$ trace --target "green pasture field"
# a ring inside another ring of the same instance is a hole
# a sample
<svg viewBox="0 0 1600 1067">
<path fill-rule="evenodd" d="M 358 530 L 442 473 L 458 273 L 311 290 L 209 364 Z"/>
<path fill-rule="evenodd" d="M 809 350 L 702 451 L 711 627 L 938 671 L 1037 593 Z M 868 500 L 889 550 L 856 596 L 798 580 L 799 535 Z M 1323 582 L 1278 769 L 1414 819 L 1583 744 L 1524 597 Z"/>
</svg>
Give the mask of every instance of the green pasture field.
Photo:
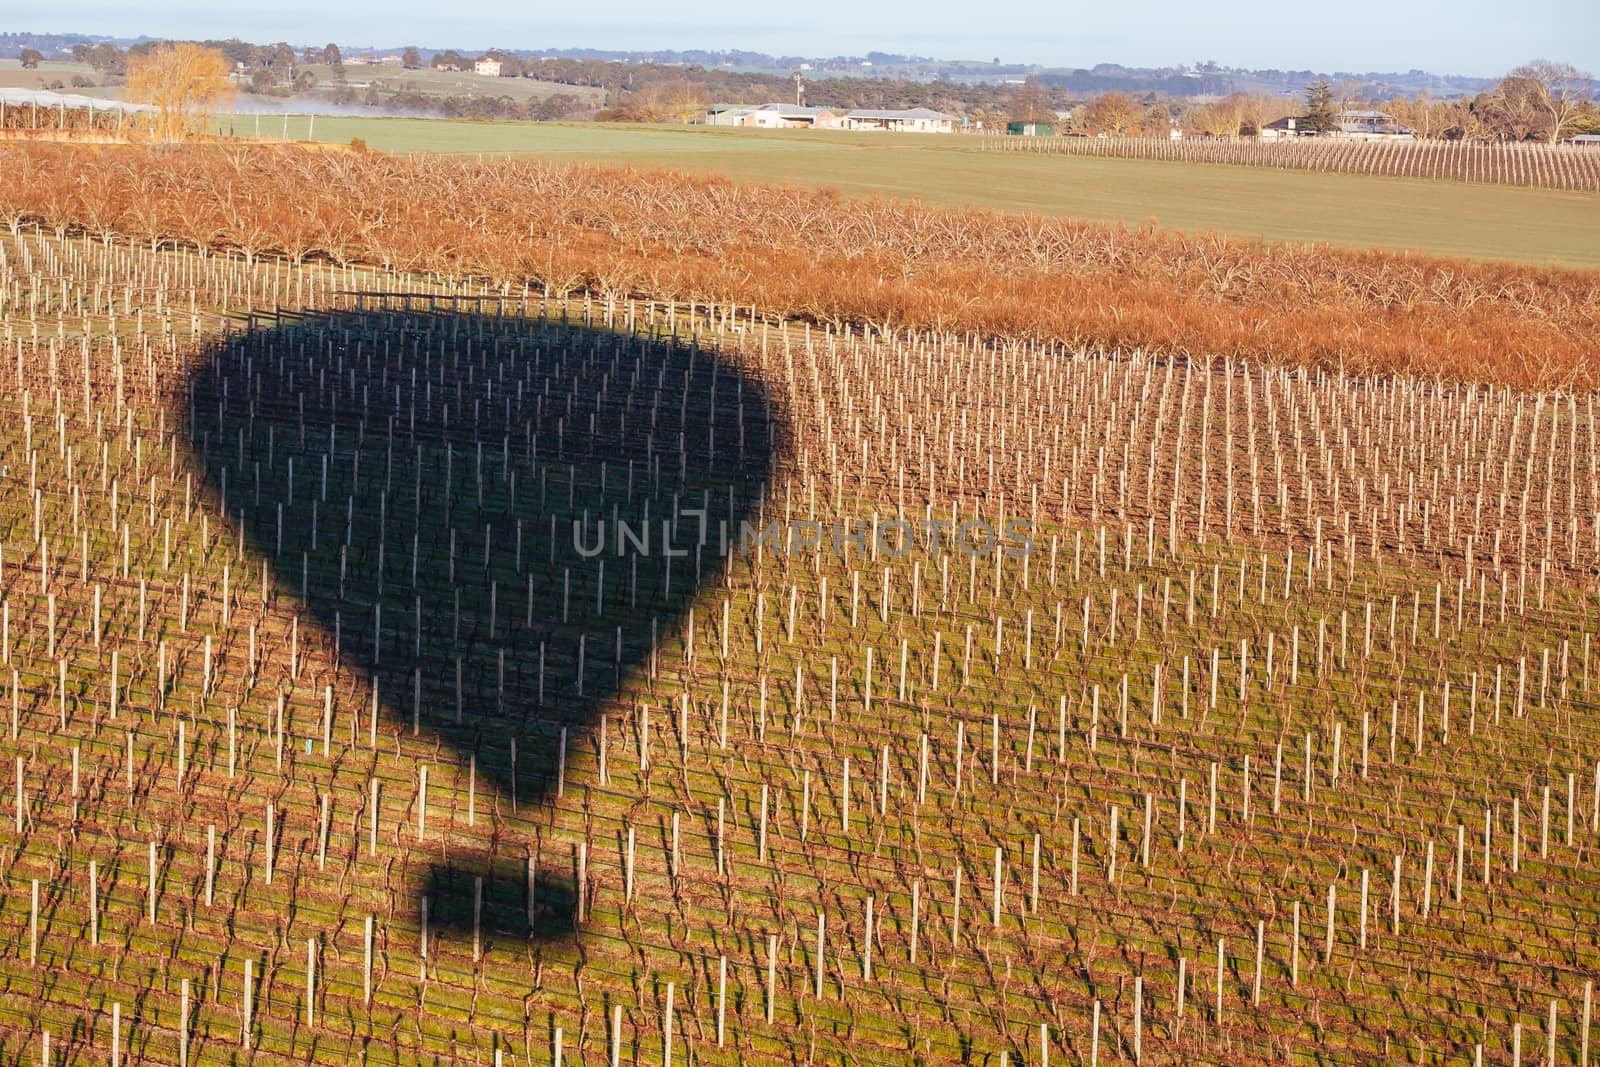
<svg viewBox="0 0 1600 1067">
<path fill-rule="evenodd" d="M 1600 267 L 1600 197 L 1580 193 L 1358 175 L 1307 173 L 1213 165 L 983 153 L 965 136 L 863 134 L 566 124 L 507 123 L 319 116 L 290 118 L 288 135 L 342 143 L 357 137 L 381 151 L 516 154 L 566 160 L 596 160 L 725 174 L 738 180 L 834 187 L 851 196 L 884 196 L 942 206 L 973 206 L 1161 226 L 1190 232 L 1211 231 L 1270 239 L 1576 267 Z M 282 135 L 281 119 L 273 121 L 272 134 Z"/>
<path fill-rule="evenodd" d="M 410 70 L 393 67 L 347 64 L 344 69 L 345 80 L 360 94 L 369 83 L 385 96 L 405 90 L 438 95 L 466 95 L 482 97 L 509 97 L 517 101 L 540 100 L 564 93 L 578 98 L 588 106 L 601 106 L 605 91 L 596 87 L 574 86 L 527 78 L 481 76 L 472 71 L 447 71 L 429 68 Z M 316 76 L 316 88 L 320 93 L 337 88 L 337 74 L 331 66 L 316 63 L 308 68 Z"/>
<path fill-rule="evenodd" d="M 59 80 L 66 87 L 58 91 L 90 95 L 108 95 L 97 86 L 104 77 L 88 64 L 65 60 L 45 60 L 35 69 L 23 69 L 18 59 L 0 59 L 0 88 L 41 89 Z M 97 83 L 96 87 L 78 88 L 71 86 L 71 80 L 74 75 L 82 75 L 92 79 Z"/>
</svg>

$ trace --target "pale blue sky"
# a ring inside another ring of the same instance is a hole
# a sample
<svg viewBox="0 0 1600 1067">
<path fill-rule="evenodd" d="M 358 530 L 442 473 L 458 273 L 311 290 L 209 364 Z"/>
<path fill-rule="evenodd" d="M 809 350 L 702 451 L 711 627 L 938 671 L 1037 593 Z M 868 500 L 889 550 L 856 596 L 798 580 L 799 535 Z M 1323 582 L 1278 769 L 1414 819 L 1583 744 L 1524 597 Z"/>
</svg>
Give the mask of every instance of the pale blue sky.
<svg viewBox="0 0 1600 1067">
<path fill-rule="evenodd" d="M 1182 65 L 1208 59 L 1232 66 L 1352 71 L 1421 69 L 1489 77 L 1537 56 L 1569 61 L 1593 72 L 1600 67 L 1600 5 L 1592 0 L 1349 0 L 1339 3 L 1227 0 L 1210 6 L 1187 0 L 1129 0 L 1059 3 L 1018 0 L 880 0 L 871 4 L 838 0 L 740 3 L 736 0 L 610 0 L 602 4 L 552 6 L 466 0 L 442 7 L 436 0 L 348 0 L 336 5 L 290 3 L 206 4 L 185 0 L 10 1 L 0 15 L 0 30 L 287 40 L 294 44 L 327 43 L 483 48 L 744 48 L 775 53 L 814 55 L 859 54 L 869 50 L 1077 66 L 1112 61 L 1134 66 Z"/>
</svg>

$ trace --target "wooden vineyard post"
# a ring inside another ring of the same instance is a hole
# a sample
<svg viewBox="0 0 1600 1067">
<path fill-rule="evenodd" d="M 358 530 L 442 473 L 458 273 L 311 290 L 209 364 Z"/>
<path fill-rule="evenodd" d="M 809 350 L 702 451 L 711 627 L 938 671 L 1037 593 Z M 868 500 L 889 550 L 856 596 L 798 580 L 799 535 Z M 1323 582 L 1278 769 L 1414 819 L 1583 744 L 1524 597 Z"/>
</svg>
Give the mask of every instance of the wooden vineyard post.
<svg viewBox="0 0 1600 1067">
<path fill-rule="evenodd" d="M 1590 1045 L 1594 983 L 1593 978 L 1585 981 L 1580 1030 L 1580 1050 L 1579 1063 L 1580 1067 L 1588 1067 Z"/>
<path fill-rule="evenodd" d="M 186 978 L 181 980 L 179 1031 L 180 1055 L 180 1067 L 188 1067 L 189 1057 L 190 980 Z"/>
<path fill-rule="evenodd" d="M 1186 995 L 1186 981 L 1187 959 L 1184 955 L 1178 958 L 1174 1005 L 1174 1022 L 1173 1031 L 1174 1037 L 1179 1032 L 1185 1009 Z"/>
<path fill-rule="evenodd" d="M 253 1011 L 253 960 L 247 956 L 243 962 L 243 980 L 240 1047 L 247 1049 L 251 1047 L 252 1041 Z"/>
<path fill-rule="evenodd" d="M 1144 980 L 1142 975 L 1137 975 L 1134 980 L 1133 1009 L 1133 1043 L 1134 1061 L 1136 1065 L 1142 1063 L 1142 1035 L 1144 1010 L 1143 1003 L 1143 990 Z M 1041 1047 L 1045 1046 L 1045 1030 L 1041 1025 Z"/>
<path fill-rule="evenodd" d="M 1391 914 L 1391 934 L 1398 937 L 1400 926 L 1400 908 L 1402 856 L 1397 854 L 1394 858 L 1390 908 Z"/>
<path fill-rule="evenodd" d="M 865 909 L 862 969 L 864 983 L 870 983 L 872 979 L 872 958 L 874 923 L 874 897 L 870 895 L 866 898 Z"/>
<path fill-rule="evenodd" d="M 1295 900 L 1292 905 L 1292 933 L 1291 956 L 1291 988 L 1298 988 L 1298 980 L 1300 945 L 1300 918 L 1301 906 L 1299 900 Z"/>
<path fill-rule="evenodd" d="M 765 1022 L 770 1025 L 773 1021 L 775 1010 L 775 993 L 777 942 L 777 935 L 769 934 L 767 940 L 766 994 L 765 1013 Z"/>
<path fill-rule="evenodd" d="M 663 1034 L 663 1067 L 672 1067 L 673 1059 L 674 1029 L 674 1011 L 675 985 L 670 980 L 667 984 L 662 1024 Z"/>
<path fill-rule="evenodd" d="M 726 994 L 727 966 L 727 956 L 719 956 L 718 973 L 718 981 L 716 1003 L 716 1043 L 719 1048 L 724 1047 L 725 1039 Z M 820 977 L 818 994 L 820 997 Z"/>
<path fill-rule="evenodd" d="M 920 915 L 920 879 L 913 879 L 912 886 L 911 927 L 910 942 L 908 950 L 908 957 L 911 963 L 917 963 L 919 939 Z"/>
<path fill-rule="evenodd" d="M 1223 990 L 1224 968 L 1224 940 L 1219 938 L 1217 943 L 1215 1001 L 1215 1021 L 1220 1029 L 1223 1021 Z"/>
<path fill-rule="evenodd" d="M 825 946 L 826 914 L 820 909 L 817 914 L 816 955 L 816 960 L 814 986 L 814 995 L 818 1000 L 823 997 L 825 974 Z"/>
<path fill-rule="evenodd" d="M 1258 1007 L 1260 1003 L 1261 976 L 1264 952 L 1264 920 L 1258 920 L 1256 931 L 1255 946 L 1255 964 L 1252 988 L 1252 1007 Z"/>
</svg>

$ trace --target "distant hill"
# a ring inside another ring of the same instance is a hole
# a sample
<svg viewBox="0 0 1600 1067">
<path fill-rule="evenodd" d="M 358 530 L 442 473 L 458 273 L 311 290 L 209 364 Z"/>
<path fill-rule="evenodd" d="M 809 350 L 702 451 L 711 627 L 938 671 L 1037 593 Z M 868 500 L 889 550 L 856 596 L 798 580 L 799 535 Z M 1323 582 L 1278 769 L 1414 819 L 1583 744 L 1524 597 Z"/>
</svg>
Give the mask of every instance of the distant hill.
<svg viewBox="0 0 1600 1067">
<path fill-rule="evenodd" d="M 1444 97 L 1474 94 L 1492 87 L 1497 80 L 1411 70 L 1404 72 L 1357 72 L 1236 68 L 1206 62 L 1190 67 L 1140 68 L 1106 62 L 1087 69 L 964 59 L 946 59 L 872 51 L 862 55 L 811 56 L 777 55 L 748 50 L 636 50 L 593 48 L 505 49 L 489 41 L 482 48 L 455 48 L 464 55 L 482 55 L 491 48 L 505 55 L 596 64 L 690 68 L 699 71 L 783 75 L 802 70 L 809 78 L 839 77 L 959 85 L 1006 84 L 1033 77 L 1046 86 L 1080 96 L 1112 91 L 1182 97 L 1220 95 L 1235 92 L 1297 93 L 1320 77 L 1345 88 L 1349 94 L 1369 98 L 1429 94 Z M 49 58 L 58 58 L 75 44 L 111 42 L 123 46 L 151 39 L 68 33 L 0 33 L 0 58 L 17 58 L 24 48 L 35 48 Z M 406 46 L 340 45 L 347 56 L 400 54 Z M 424 58 L 448 49 L 418 46 Z M 301 42 L 318 46 L 326 42 Z"/>
<path fill-rule="evenodd" d="M 24 49 L 35 49 L 48 59 L 62 58 L 63 53 L 69 53 L 73 45 L 80 43 L 94 44 L 110 42 L 125 46 L 134 39 L 88 34 L 67 34 L 9 33 L 0 32 L 0 59 L 17 59 Z"/>
</svg>

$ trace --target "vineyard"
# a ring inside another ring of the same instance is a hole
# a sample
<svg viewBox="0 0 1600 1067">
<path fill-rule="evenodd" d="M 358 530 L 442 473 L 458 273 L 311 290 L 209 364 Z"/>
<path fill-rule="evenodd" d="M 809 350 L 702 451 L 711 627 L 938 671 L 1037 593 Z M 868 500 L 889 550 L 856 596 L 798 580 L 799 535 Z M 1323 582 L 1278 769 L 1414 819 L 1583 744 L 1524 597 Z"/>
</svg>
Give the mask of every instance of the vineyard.
<svg viewBox="0 0 1600 1067">
<path fill-rule="evenodd" d="M 1414 140 L 1394 142 L 1306 138 L 1283 141 L 1182 140 L 1142 137 L 1022 137 L 987 136 L 980 140 L 983 150 L 1221 164 L 1499 184 L 1585 192 L 1600 192 L 1600 153 L 1589 147 L 1520 143 Z"/>
<path fill-rule="evenodd" d="M 0 848 L 0 1059 L 51 1064 L 354 1063 L 1593 1063 L 1600 950 L 1600 417 L 1593 394 L 994 335 L 965 319 L 935 331 L 635 287 L 577 259 L 642 239 L 668 249 L 697 231 L 663 232 L 669 176 L 432 161 L 481 196 L 440 198 L 402 188 L 372 202 L 316 178 L 412 164 L 284 157 L 282 186 L 230 178 L 266 156 L 192 153 L 142 169 L 111 153 L 37 157 L 79 160 L 84 181 L 9 171 L 0 249 L 0 705 Z M 1582 277 L 1506 269 L 1494 301 L 1583 317 Z M 679 180 L 677 209 L 715 199 L 736 251 L 778 194 Z M 924 215 L 887 207 L 851 217 L 904 263 Z M 305 193 L 300 232 L 274 211 L 281 188 Z M 250 237 L 216 213 L 242 200 L 262 229 Z M 136 203 L 122 203 L 115 174 L 145 183 Z M 180 220 L 173 191 L 205 188 Z"/>
<path fill-rule="evenodd" d="M 108 102 L 102 107 L 68 105 L 66 98 L 40 106 L 38 93 L 10 94 L 0 90 L 0 133 L 19 134 L 26 132 L 75 133 L 132 133 L 140 118 L 127 105 Z"/>
<path fill-rule="evenodd" d="M 1362 373 L 1414 373 L 1448 380 L 1544 388 L 1600 385 L 1600 273 L 1169 233 L 1063 219 L 845 200 L 835 194 L 614 167 L 232 148 L 174 151 L 17 146 L 0 149 L 0 219 L 14 228 L 35 224 L 57 234 L 120 235 L 153 249 L 176 246 L 300 262 L 320 260 L 442 275 L 514 279 L 557 292 L 589 291 L 603 298 L 739 304 L 837 329 L 847 324 L 886 337 L 910 329 L 1175 355 L 1217 356 Z"/>
</svg>

